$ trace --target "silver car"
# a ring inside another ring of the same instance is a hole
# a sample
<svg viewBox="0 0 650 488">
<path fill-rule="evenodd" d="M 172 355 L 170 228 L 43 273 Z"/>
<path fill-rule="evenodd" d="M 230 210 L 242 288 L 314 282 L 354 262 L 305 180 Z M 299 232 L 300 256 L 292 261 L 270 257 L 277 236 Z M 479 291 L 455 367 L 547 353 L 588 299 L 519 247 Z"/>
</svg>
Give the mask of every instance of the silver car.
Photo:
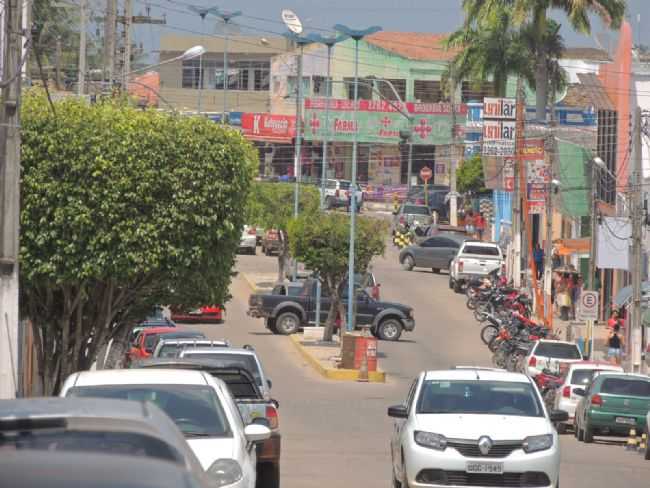
<svg viewBox="0 0 650 488">
<path fill-rule="evenodd" d="M 457 253 L 461 245 L 467 238 L 465 235 L 454 233 L 441 233 L 432 237 L 428 237 L 415 244 L 405 247 L 400 251 L 399 260 L 405 270 L 409 271 L 416 267 L 431 268 L 434 273 L 438 273 L 442 270 L 450 268 L 450 264 Z"/>
<path fill-rule="evenodd" d="M 393 224 L 393 230 L 407 227 L 411 228 L 419 227 L 424 228 L 429 226 L 434 222 L 431 213 L 429 206 L 404 203 L 394 215 Z"/>
</svg>

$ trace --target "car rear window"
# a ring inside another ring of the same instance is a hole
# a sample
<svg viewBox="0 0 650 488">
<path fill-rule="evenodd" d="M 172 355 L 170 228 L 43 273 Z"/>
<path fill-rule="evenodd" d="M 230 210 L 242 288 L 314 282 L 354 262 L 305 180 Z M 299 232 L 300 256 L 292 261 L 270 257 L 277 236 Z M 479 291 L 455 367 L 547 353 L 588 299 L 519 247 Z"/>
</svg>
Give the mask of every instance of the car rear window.
<svg viewBox="0 0 650 488">
<path fill-rule="evenodd" d="M 590 383 L 593 377 L 595 370 L 587 369 L 583 369 L 579 370 L 576 370 L 572 373 L 570 381 L 571 385 L 586 385 Z"/>
<path fill-rule="evenodd" d="M 417 215 L 426 215 L 428 216 L 430 212 L 429 208 L 426 206 L 419 206 L 409 205 L 404 207 L 403 212 L 404 214 Z"/>
<path fill-rule="evenodd" d="M 123 432 L 61 430 L 26 430 L 13 434 L 0 436 L 0 452 L 6 449 L 11 450 L 33 450 L 87 452 L 146 457 L 183 464 L 184 460 L 176 449 L 157 438 L 137 433 Z"/>
<path fill-rule="evenodd" d="M 600 390 L 601 393 L 628 396 L 650 397 L 650 382 L 640 379 L 608 378 L 604 379 Z"/>
<path fill-rule="evenodd" d="M 247 354 L 224 354 L 204 352 L 195 352 L 190 350 L 186 350 L 182 352 L 182 357 L 190 359 L 209 359 L 215 366 L 223 368 L 241 368 L 249 372 L 255 379 L 258 386 L 262 386 L 262 381 L 261 374 L 254 356 Z"/>
<path fill-rule="evenodd" d="M 576 345 L 569 344 L 546 342 L 540 342 L 535 350 L 534 355 L 538 356 L 570 360 L 575 360 L 582 359 L 579 350 Z"/>
<path fill-rule="evenodd" d="M 463 249 L 462 253 L 471 255 L 494 256 L 499 256 L 500 254 L 498 247 L 488 246 L 466 245 Z"/>
</svg>

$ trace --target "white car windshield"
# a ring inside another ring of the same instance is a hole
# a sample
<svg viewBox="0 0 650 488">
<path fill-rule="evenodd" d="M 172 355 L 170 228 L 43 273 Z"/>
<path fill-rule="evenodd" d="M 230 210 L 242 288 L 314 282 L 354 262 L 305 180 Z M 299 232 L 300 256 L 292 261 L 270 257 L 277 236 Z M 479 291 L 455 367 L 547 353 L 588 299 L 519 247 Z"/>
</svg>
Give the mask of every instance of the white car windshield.
<svg viewBox="0 0 650 488">
<path fill-rule="evenodd" d="M 515 382 L 473 380 L 458 381 L 433 380 L 424 382 L 417 403 L 417 414 L 482 414 L 536 417 L 544 417 L 543 409 L 537 398 L 531 385 L 527 383 Z"/>
<path fill-rule="evenodd" d="M 173 385 L 153 384 L 151 385 L 117 385 L 81 386 L 70 389 L 66 396 L 75 397 L 108 398 L 143 402 L 149 401 L 155 404 L 165 412 L 176 424 L 186 437 L 232 437 L 229 424 L 219 400 L 211 387 L 198 385 Z"/>
<path fill-rule="evenodd" d="M 535 350 L 534 355 L 538 356 L 569 360 L 577 360 L 581 358 L 580 352 L 576 345 L 569 344 L 546 342 L 540 342 Z"/>
</svg>

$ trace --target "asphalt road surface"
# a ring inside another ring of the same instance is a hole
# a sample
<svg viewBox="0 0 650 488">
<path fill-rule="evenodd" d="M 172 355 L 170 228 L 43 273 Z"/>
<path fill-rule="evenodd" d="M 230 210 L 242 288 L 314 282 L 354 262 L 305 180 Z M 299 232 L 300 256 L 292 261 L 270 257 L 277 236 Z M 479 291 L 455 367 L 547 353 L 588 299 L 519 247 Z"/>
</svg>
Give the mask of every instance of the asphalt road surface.
<svg viewBox="0 0 650 488">
<path fill-rule="evenodd" d="M 236 345 L 251 344 L 256 348 L 273 383 L 273 395 L 280 403 L 280 424 L 283 436 L 281 476 L 283 488 L 342 487 L 389 487 L 391 482 L 389 442 L 393 423 L 386 415 L 386 406 L 402 403 L 411 382 L 420 371 L 459 365 L 490 365 L 489 355 L 479 338 L 479 327 L 464 304 L 464 297 L 449 290 L 447 274 L 435 275 L 428 270 L 406 272 L 400 269 L 395 249 L 390 247 L 385 256 L 374 261 L 374 272 L 381 284 L 382 299 L 409 304 L 415 308 L 416 328 L 413 333 L 405 333 L 398 343 L 379 342 L 379 364 L 388 374 L 387 384 L 367 384 L 336 382 L 323 379 L 298 355 L 288 338 L 269 334 L 260 319 L 252 319 L 246 315 L 250 287 L 241 276 L 235 277 L 231 290 L 233 298 L 227 305 L 226 324 L 191 326 L 207 333 L 210 338 L 228 338 Z M 579 444 L 570 433 L 562 437 L 562 457 L 561 478 L 562 488 L 643 488 L 650 486 L 650 461 L 644 461 L 643 456 L 625 451 L 621 441 L 598 441 L 592 445 Z M 240 272 L 274 272 L 277 268 L 277 259 L 260 255 L 239 257 L 237 267 Z"/>
</svg>

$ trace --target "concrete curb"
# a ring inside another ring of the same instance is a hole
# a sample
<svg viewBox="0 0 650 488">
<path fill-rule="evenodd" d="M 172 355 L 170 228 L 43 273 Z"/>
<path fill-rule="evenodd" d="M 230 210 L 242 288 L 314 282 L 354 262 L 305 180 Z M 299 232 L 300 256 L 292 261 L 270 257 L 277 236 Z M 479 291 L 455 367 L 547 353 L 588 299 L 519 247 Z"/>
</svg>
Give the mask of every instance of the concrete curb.
<svg viewBox="0 0 650 488">
<path fill-rule="evenodd" d="M 319 360 L 312 356 L 307 349 L 300 342 L 299 336 L 291 335 L 289 338 L 303 358 L 322 376 L 330 380 L 345 381 L 357 381 L 359 375 L 359 371 L 354 369 L 349 369 L 327 368 L 322 365 Z M 374 372 L 368 372 L 369 382 L 378 383 L 385 383 L 386 379 L 386 374 L 382 371 L 378 371 Z"/>
<path fill-rule="evenodd" d="M 253 282 L 251 280 L 246 273 L 242 272 L 240 274 L 254 293 L 257 292 L 257 288 Z"/>
</svg>

